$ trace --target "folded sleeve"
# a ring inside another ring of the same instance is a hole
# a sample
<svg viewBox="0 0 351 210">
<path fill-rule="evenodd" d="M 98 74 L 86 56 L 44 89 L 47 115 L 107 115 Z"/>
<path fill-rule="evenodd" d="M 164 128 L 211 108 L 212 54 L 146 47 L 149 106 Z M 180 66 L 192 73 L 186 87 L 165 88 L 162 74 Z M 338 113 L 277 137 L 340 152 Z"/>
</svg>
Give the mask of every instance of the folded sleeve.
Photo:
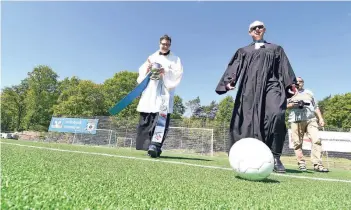
<svg viewBox="0 0 351 210">
<path fill-rule="evenodd" d="M 244 58 L 244 54 L 242 54 L 240 50 L 240 49 L 235 52 L 227 66 L 227 68 L 224 72 L 216 87 L 215 92 L 220 95 L 224 94 L 228 91 L 226 87 L 228 83 L 230 83 L 234 86 L 235 86 L 241 74 L 242 68 L 243 70 Z"/>
</svg>

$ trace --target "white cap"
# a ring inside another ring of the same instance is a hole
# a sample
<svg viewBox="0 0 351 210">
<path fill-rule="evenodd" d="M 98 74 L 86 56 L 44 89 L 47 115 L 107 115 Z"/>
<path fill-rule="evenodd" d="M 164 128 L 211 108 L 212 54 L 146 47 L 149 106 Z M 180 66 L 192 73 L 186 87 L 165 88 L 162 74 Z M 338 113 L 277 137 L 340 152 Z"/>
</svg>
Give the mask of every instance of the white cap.
<svg viewBox="0 0 351 210">
<path fill-rule="evenodd" d="M 256 26 L 264 25 L 263 26 L 265 27 L 264 23 L 260 21 L 255 20 L 257 21 L 252 22 L 249 27 L 249 32 L 250 30 L 250 29 Z"/>
</svg>

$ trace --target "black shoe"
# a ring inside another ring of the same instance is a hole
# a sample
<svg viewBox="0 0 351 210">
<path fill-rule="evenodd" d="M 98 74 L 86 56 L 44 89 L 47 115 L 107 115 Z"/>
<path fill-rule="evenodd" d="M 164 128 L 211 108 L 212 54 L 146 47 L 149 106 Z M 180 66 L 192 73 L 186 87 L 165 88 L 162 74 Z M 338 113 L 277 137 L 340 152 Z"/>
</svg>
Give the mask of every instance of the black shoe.
<svg viewBox="0 0 351 210">
<path fill-rule="evenodd" d="M 160 148 L 154 145 L 150 145 L 148 151 L 148 155 L 152 157 L 153 158 L 155 158 L 160 157 L 160 156 L 162 152 Z"/>
<path fill-rule="evenodd" d="M 274 172 L 279 173 L 285 173 L 286 171 L 284 166 L 280 160 L 280 158 L 276 157 L 274 159 Z"/>
</svg>

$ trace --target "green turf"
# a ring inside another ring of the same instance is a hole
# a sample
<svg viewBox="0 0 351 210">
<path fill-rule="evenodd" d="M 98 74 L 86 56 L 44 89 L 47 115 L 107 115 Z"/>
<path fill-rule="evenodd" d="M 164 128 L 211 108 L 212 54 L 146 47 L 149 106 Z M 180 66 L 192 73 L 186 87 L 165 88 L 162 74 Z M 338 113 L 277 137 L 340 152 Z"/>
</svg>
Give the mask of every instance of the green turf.
<svg viewBox="0 0 351 210">
<path fill-rule="evenodd" d="M 169 163 L 130 159 L 90 154 L 84 154 L 55 151 L 5 144 L 1 144 L 1 209 L 151 209 L 276 209 L 348 209 L 351 204 L 349 197 L 351 193 L 351 183 L 321 181 L 271 175 L 265 182 L 251 182 L 236 178 L 234 172 L 230 170 L 213 169 Z M 127 156 L 149 159 L 143 152 L 126 149 L 104 148 L 48 143 L 40 143 L 9 140 L 1 140 L 1 142 L 52 148 Z M 163 161 L 183 162 L 201 165 L 219 166 L 229 168 L 228 160 L 224 157 L 210 157 L 174 154 L 165 152 L 163 155 L 169 158 L 159 158 Z M 296 166 L 287 166 L 289 175 L 340 179 L 345 180 L 351 180 L 351 172 L 346 170 L 334 169 L 328 174 L 315 173 L 311 171 L 307 173 L 300 173 L 295 170 Z"/>
</svg>

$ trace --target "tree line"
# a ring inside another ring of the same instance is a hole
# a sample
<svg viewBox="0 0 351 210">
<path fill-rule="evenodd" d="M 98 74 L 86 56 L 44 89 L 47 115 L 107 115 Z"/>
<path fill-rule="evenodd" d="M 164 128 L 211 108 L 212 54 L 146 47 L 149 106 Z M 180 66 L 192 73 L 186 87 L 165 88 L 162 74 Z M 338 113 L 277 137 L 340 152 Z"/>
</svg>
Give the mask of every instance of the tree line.
<svg viewBox="0 0 351 210">
<path fill-rule="evenodd" d="M 106 79 L 102 84 L 97 84 L 90 80 L 85 80 L 74 76 L 59 80 L 59 75 L 47 65 L 38 65 L 18 84 L 10 87 L 6 87 L 1 90 L 1 128 L 2 132 L 11 131 L 22 131 L 26 130 L 39 131 L 47 131 L 52 116 L 61 117 L 85 117 L 90 118 L 96 116 L 109 116 L 108 110 L 118 101 L 134 89 L 137 84 L 136 80 L 138 76 L 138 72 L 122 71 L 117 73 L 111 78 Z M 202 105 L 199 96 L 186 102 L 178 95 L 175 96 L 174 112 L 171 117 L 190 126 L 197 127 L 212 127 L 225 125 L 229 126 L 232 110 L 234 106 L 234 98 L 231 96 L 227 96 L 219 102 L 213 101 L 207 105 Z M 351 92 L 326 97 L 322 100 L 318 102 L 323 114 L 328 127 L 337 128 L 351 128 Z M 136 109 L 139 98 L 116 116 L 111 116 L 117 121 L 122 121 L 128 118 L 128 122 L 137 123 L 139 115 Z M 183 116 L 187 108 L 191 113 L 190 117 Z"/>
</svg>

